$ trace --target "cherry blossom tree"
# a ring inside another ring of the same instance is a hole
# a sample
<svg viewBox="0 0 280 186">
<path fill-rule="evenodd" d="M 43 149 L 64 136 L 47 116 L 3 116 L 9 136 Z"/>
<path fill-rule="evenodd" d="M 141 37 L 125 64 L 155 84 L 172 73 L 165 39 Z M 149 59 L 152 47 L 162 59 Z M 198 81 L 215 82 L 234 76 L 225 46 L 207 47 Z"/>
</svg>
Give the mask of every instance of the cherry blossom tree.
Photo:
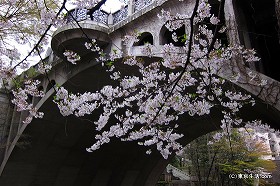
<svg viewBox="0 0 280 186">
<path fill-rule="evenodd" d="M 241 118 L 239 112 L 245 105 L 254 106 L 255 102 L 252 96 L 244 92 L 236 90 L 227 85 L 230 81 L 234 83 L 238 82 L 238 74 L 227 79 L 219 75 L 224 66 L 229 64 L 232 60 L 237 59 L 250 63 L 259 60 L 254 49 L 246 49 L 242 46 L 236 45 L 226 45 L 222 43 L 219 34 L 225 32 L 227 28 L 224 21 L 224 6 L 225 0 L 219 0 L 219 11 L 215 14 L 210 13 L 211 5 L 207 0 L 194 0 L 193 11 L 189 14 L 179 14 L 173 15 L 165 9 L 158 13 L 158 18 L 166 22 L 165 26 L 171 33 L 174 41 L 181 40 L 184 45 L 180 54 L 172 43 L 163 45 L 161 60 L 155 60 L 149 64 L 135 56 L 125 56 L 119 49 L 106 54 L 94 39 L 87 36 L 88 40 L 85 44 L 85 48 L 100 55 L 95 59 L 107 69 L 111 79 L 118 83 L 117 85 L 107 85 L 95 92 L 87 92 L 75 94 L 71 93 L 62 86 L 52 86 L 55 91 L 54 102 L 58 107 L 62 116 L 66 117 L 72 115 L 80 117 L 91 114 L 97 110 L 102 110 L 97 121 L 93 122 L 99 134 L 95 136 L 96 142 L 86 150 L 90 152 L 98 149 L 104 144 L 109 143 L 112 137 L 116 137 L 123 141 L 137 141 L 139 145 L 148 146 L 147 155 L 154 150 L 159 151 L 164 158 L 168 158 L 173 152 L 180 153 L 183 148 L 178 141 L 183 136 L 178 129 L 179 125 L 178 118 L 187 116 L 202 117 L 210 115 L 212 111 L 218 109 L 223 116 L 220 126 L 225 134 L 230 134 L 233 127 L 240 126 L 248 126 L 264 130 L 269 128 L 260 121 L 246 121 Z M 28 102 L 28 95 L 39 97 L 43 97 L 44 93 L 37 89 L 40 82 L 31 78 L 23 81 L 15 83 L 17 69 L 25 67 L 29 57 L 35 55 L 41 57 L 44 46 L 51 31 L 57 26 L 64 24 L 63 13 L 70 13 L 66 6 L 67 0 L 61 1 L 51 8 L 52 1 L 15 1 L 9 0 L 1 4 L 1 10 L 5 8 L 6 12 L 1 13 L 0 26 L 0 34 L 21 43 L 31 43 L 33 47 L 27 56 L 20 58 L 19 52 L 6 46 L 7 41 L 2 40 L 0 44 L 4 48 L 0 64 L 0 76 L 3 81 L 3 86 L 12 91 L 14 97 L 11 101 L 16 105 L 18 111 L 28 110 L 29 115 L 24 122 L 29 124 L 34 117 L 39 118 L 43 117 L 43 113 L 38 111 L 36 107 Z M 91 0 L 85 1 L 77 0 L 73 3 L 78 7 L 88 8 L 89 12 L 93 12 L 106 2 L 105 0 Z M 65 50 L 63 54 L 68 61 L 74 65 L 83 60 L 80 55 L 70 50 Z M 26 11 L 29 15 L 23 19 L 21 24 L 25 25 L 19 35 L 14 29 L 6 31 L 7 26 L 13 27 L 13 20 L 24 17 Z M 118 67 L 119 59 L 122 59 L 122 64 L 138 70 L 138 75 L 124 75 Z M 133 33 L 123 38 L 123 43 L 127 45 L 138 41 L 139 33 Z M 153 45 L 147 43 L 141 52 L 150 58 L 155 55 Z M 41 62 L 39 72 L 47 76 L 51 66 Z M 183 26 L 184 24 L 190 32 L 182 36 L 177 36 L 175 30 Z M 259 80 L 254 83 L 264 87 L 265 81 Z M 80 29 L 79 22 L 75 20 Z M 36 22 L 31 18 L 36 17 Z M 35 28 L 31 31 L 26 29 Z M 17 53 L 12 55 L 11 51 Z"/>
</svg>

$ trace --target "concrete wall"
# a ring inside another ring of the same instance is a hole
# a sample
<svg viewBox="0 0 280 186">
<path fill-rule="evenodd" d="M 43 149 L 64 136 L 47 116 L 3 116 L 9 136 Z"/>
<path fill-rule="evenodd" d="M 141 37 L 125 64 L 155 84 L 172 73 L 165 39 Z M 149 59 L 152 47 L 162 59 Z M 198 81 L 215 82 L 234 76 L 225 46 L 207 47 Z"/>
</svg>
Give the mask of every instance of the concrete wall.
<svg viewBox="0 0 280 186">
<path fill-rule="evenodd" d="M 8 137 L 9 135 L 10 123 L 12 115 L 11 114 L 10 110 L 11 104 L 10 104 L 8 95 L 6 94 L 4 90 L 0 90 L 0 163 L 3 160 L 7 144 Z"/>
</svg>

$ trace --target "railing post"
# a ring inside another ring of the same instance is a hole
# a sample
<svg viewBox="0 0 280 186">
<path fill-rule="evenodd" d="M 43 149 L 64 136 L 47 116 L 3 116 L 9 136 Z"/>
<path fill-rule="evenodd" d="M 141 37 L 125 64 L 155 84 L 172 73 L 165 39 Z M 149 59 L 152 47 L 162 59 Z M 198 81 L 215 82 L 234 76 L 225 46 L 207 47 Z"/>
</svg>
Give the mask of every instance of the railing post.
<svg viewBox="0 0 280 186">
<path fill-rule="evenodd" d="M 134 12 L 134 4 L 135 0 L 129 0 L 128 3 L 128 16 L 131 16 Z"/>
<path fill-rule="evenodd" d="M 111 12 L 108 16 L 108 25 L 113 25 L 113 16 Z"/>
</svg>

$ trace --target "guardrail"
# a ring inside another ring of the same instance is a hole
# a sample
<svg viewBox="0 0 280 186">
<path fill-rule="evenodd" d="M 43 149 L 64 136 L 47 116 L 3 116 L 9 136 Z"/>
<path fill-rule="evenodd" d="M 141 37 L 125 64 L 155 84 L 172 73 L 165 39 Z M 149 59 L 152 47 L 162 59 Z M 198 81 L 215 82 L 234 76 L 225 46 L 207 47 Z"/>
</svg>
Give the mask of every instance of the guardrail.
<svg viewBox="0 0 280 186">
<path fill-rule="evenodd" d="M 71 10 L 69 14 L 65 17 L 67 21 L 67 23 L 72 22 L 75 20 L 77 21 L 90 20 L 105 24 L 110 24 L 114 25 L 120 22 L 125 19 L 131 14 L 135 13 L 152 4 L 155 0 L 135 0 L 134 3 L 130 3 L 122 8 L 116 12 L 111 14 L 106 12 L 101 9 L 97 10 L 91 15 L 88 14 L 89 11 L 86 9 L 75 9 Z"/>
<path fill-rule="evenodd" d="M 169 164 L 168 164 L 166 168 L 167 172 L 170 173 L 170 171 L 173 175 L 174 176 L 180 179 L 181 180 L 190 180 L 190 176 L 185 172 Z"/>
</svg>

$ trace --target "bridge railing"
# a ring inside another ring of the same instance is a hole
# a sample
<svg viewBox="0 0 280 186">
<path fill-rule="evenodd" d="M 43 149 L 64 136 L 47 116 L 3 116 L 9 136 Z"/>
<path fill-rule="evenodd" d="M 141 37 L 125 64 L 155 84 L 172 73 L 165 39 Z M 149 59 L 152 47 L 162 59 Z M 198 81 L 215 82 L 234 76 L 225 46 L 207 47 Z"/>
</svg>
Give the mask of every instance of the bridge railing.
<svg viewBox="0 0 280 186">
<path fill-rule="evenodd" d="M 135 12 L 139 11 L 145 7 L 153 3 L 154 0 L 135 0 L 135 2 L 134 7 L 135 5 L 134 10 Z"/>
<path fill-rule="evenodd" d="M 126 6 L 116 12 L 112 14 L 113 20 L 113 24 L 116 24 L 127 18 L 129 14 L 128 7 L 128 5 L 126 5 Z"/>
<path fill-rule="evenodd" d="M 170 164 L 168 164 L 166 168 L 167 172 L 171 172 L 173 175 L 174 176 L 180 179 L 181 180 L 189 180 L 191 179 L 190 175 L 189 175 L 185 172 L 175 167 Z"/>
<path fill-rule="evenodd" d="M 100 9 L 96 11 L 91 15 L 88 14 L 88 10 L 86 9 L 75 9 L 71 10 L 69 14 L 65 17 L 67 24 L 76 20 L 77 21 L 90 20 L 105 24 L 109 24 L 114 25 L 120 22 L 125 19 L 129 16 L 139 11 L 155 2 L 157 0 L 134 0 L 134 3 L 129 3 L 116 12 L 111 14 L 106 12 L 101 9 Z"/>
</svg>

